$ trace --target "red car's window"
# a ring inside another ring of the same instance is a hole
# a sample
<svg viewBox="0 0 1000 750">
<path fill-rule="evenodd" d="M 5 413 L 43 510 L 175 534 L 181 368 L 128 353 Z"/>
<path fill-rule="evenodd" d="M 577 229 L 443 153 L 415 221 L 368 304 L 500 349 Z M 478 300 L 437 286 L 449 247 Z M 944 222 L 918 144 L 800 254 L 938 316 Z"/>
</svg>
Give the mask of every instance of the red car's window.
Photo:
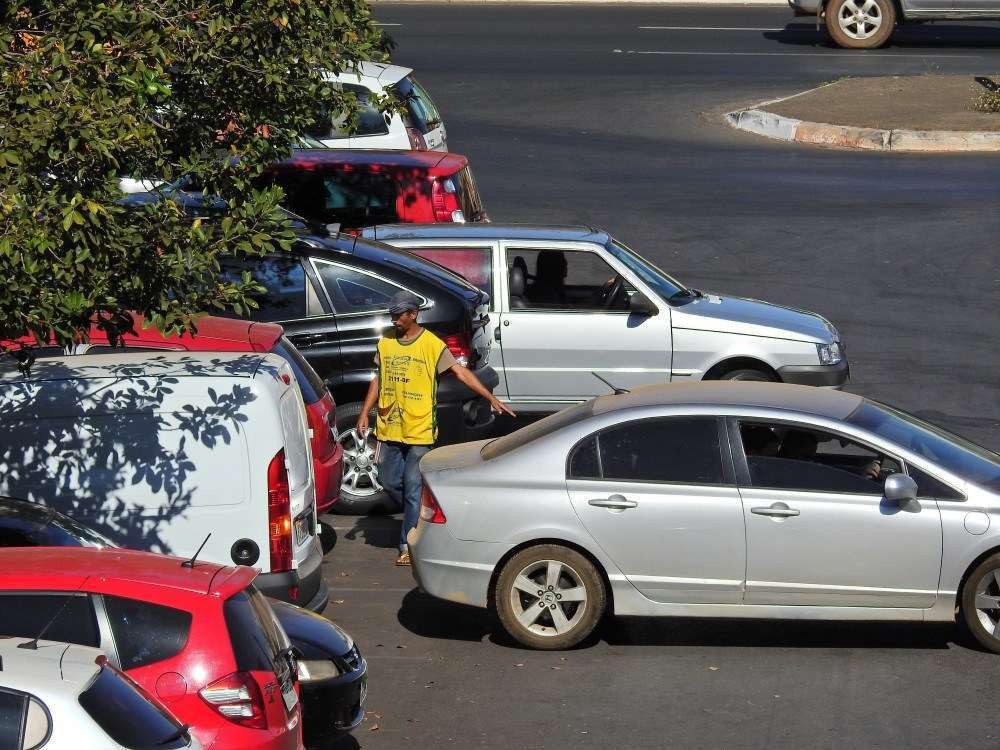
<svg viewBox="0 0 1000 750">
<path fill-rule="evenodd" d="M 187 644 L 193 616 L 189 612 L 161 605 L 120 597 L 104 595 L 104 602 L 114 637 L 121 667 L 127 670 L 170 658 L 180 653 Z"/>
</svg>

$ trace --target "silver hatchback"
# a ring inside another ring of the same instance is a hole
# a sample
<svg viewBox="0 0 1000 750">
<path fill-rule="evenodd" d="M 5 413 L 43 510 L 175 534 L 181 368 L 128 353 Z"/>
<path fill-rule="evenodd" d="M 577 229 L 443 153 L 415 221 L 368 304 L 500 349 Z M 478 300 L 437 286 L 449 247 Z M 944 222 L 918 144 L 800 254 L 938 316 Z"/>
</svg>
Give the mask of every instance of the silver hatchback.
<svg viewBox="0 0 1000 750">
<path fill-rule="evenodd" d="M 563 411 L 500 439 L 436 449 L 420 463 L 426 483 L 420 522 L 410 537 L 416 579 L 430 595 L 466 604 L 495 607 L 505 630 L 524 645 L 543 649 L 569 648 L 589 635 L 606 612 L 625 615 L 867 620 L 952 621 L 957 613 L 983 647 L 1000 653 L 1000 456 L 899 411 L 853 394 L 782 384 L 728 382 L 646 386 L 627 394 L 601 397 Z"/>
</svg>

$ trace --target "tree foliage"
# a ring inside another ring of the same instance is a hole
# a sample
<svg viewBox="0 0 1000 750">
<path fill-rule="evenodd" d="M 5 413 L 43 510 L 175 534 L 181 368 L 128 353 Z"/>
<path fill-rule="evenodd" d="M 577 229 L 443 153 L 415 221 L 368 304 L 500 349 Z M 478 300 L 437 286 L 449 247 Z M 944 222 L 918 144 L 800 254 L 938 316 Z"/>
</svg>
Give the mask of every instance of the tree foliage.
<svg viewBox="0 0 1000 750">
<path fill-rule="evenodd" d="M 225 310 L 245 313 L 255 284 L 247 278 L 228 284 L 217 280 L 221 253 L 260 253 L 288 247 L 291 238 L 277 210 L 278 190 L 253 190 L 252 181 L 268 163 L 288 155 L 299 134 L 307 131 L 320 111 L 343 111 L 352 101 L 323 81 L 323 70 L 346 70 L 360 60 L 385 58 L 388 43 L 371 20 L 366 0 L 16 0 L 0 5 L 0 272 L 5 283 L 0 298 L 0 340 L 30 332 L 41 341 L 53 335 L 62 346 L 84 339 L 93 319 L 114 338 L 133 325 L 127 310 L 135 310 L 166 333 L 194 330 L 199 313 Z M 228 204 L 225 221 L 191 222 L 171 200 L 134 208 L 120 204 L 119 175 L 173 179 L 188 174 Z"/>
</svg>

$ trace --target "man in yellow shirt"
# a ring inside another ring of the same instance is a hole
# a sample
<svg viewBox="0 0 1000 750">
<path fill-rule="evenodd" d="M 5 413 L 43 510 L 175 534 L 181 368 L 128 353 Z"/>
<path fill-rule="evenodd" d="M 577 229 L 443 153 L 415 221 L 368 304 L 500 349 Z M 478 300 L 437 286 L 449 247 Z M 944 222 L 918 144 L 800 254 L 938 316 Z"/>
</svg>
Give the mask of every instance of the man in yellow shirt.
<svg viewBox="0 0 1000 750">
<path fill-rule="evenodd" d="M 488 401 L 493 411 L 514 416 L 514 412 L 495 397 L 472 372 L 457 362 L 443 341 L 417 323 L 420 299 L 405 290 L 394 295 L 389 308 L 395 335 L 383 337 L 378 343 L 375 361 L 378 371 L 370 386 L 356 425 L 359 434 L 364 435 L 369 427 L 368 414 L 377 403 L 376 436 L 382 444 L 378 470 L 380 482 L 395 502 L 403 507 L 404 516 L 396 565 L 410 565 L 410 558 L 407 546 L 407 533 L 417 524 L 423 483 L 419 470 L 420 459 L 431 449 L 437 438 L 436 405 L 437 377 L 449 371 L 471 390 Z"/>
</svg>

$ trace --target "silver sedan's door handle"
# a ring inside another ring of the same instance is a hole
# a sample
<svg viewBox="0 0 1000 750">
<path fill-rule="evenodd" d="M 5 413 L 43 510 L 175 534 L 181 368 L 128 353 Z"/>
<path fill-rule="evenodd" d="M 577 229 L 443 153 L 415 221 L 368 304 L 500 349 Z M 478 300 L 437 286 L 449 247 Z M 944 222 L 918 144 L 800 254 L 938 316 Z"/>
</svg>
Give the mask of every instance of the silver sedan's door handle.
<svg viewBox="0 0 1000 750">
<path fill-rule="evenodd" d="M 800 515 L 799 509 L 790 508 L 786 503 L 778 502 L 768 506 L 751 507 L 751 512 L 758 515 L 777 517 L 792 517 Z"/>
<path fill-rule="evenodd" d="M 598 498 L 589 500 L 589 505 L 599 507 L 621 510 L 637 507 L 638 501 L 630 500 L 619 494 L 615 494 L 605 498 Z"/>
</svg>

